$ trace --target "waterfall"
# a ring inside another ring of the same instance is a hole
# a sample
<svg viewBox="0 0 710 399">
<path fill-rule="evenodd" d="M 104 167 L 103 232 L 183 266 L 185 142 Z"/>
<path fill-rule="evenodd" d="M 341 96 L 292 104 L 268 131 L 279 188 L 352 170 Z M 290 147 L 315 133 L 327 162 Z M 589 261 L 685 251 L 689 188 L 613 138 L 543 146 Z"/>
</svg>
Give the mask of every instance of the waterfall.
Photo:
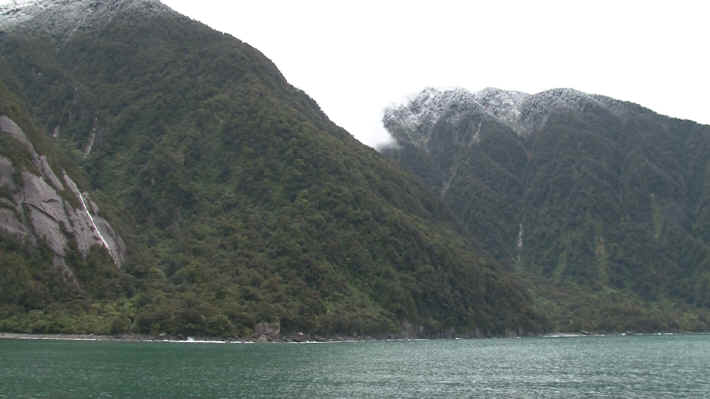
<svg viewBox="0 0 710 399">
<path fill-rule="evenodd" d="M 108 243 L 103 236 L 99 228 L 95 223 L 93 218 L 88 208 L 81 192 L 77 190 L 79 198 L 84 209 L 94 229 L 102 243 L 116 263 L 118 263 L 115 255 Z"/>
</svg>

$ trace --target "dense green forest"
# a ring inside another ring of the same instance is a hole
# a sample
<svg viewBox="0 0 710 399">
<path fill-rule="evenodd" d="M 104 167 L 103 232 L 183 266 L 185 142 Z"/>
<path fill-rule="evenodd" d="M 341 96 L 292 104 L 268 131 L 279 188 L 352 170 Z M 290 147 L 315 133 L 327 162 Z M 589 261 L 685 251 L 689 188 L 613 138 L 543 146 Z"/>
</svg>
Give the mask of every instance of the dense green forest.
<svg viewBox="0 0 710 399">
<path fill-rule="evenodd" d="M 2 236 L 2 272 L 8 276 L 0 294 L 0 330 L 34 332 L 123 333 L 251 337 L 258 322 L 279 323 L 282 334 L 409 335 L 425 336 L 526 334 L 544 331 L 547 320 L 533 310 L 530 294 L 470 239 L 462 237 L 451 213 L 425 185 L 332 123 L 306 94 L 288 84 L 273 64 L 259 52 L 243 42 L 174 13 L 161 5 L 137 0 L 108 11 L 100 3 L 71 34 L 50 27 L 61 25 L 61 9 L 46 12 L 46 24 L 27 22 L 0 34 L 0 75 L 4 112 L 44 143 L 41 150 L 89 189 L 106 217 L 127 243 L 127 260 L 119 271 L 105 252 L 96 246 L 86 258 L 70 250 L 69 261 L 80 287 L 68 287 L 50 269 L 48 249 Z"/>
<path fill-rule="evenodd" d="M 518 126 L 485 111 L 486 97 L 480 94 L 475 103 L 466 103 L 460 93 L 440 93 L 437 101 L 453 103 L 431 123 L 414 126 L 399 122 L 420 108 L 415 101 L 388 112 L 387 125 L 401 146 L 385 150 L 385 154 L 427 182 L 463 223 L 468 235 L 476 239 L 535 293 L 535 306 L 550 317 L 555 329 L 608 331 L 641 330 L 707 329 L 710 322 L 710 243 L 707 228 L 710 168 L 710 127 L 662 116 L 636 105 L 568 90 L 554 90 L 527 97 L 520 105 Z M 542 126 L 533 125 L 537 118 L 546 121 Z"/>
<path fill-rule="evenodd" d="M 313 336 L 477 336 L 533 334 L 549 331 L 612 331 L 708 330 L 710 320 L 710 127 L 658 115 L 637 105 L 569 90 L 553 90 L 530 96 L 489 89 L 479 96 L 454 90 L 451 98 L 430 88 L 424 96 L 386 113 L 384 124 L 398 143 L 377 153 L 331 122 L 309 96 L 289 84 L 269 59 L 249 45 L 185 17 L 154 1 L 85 2 L 72 0 L 63 7 L 58 1 L 17 24 L 0 24 L 0 114 L 17 123 L 57 175 L 65 172 L 88 194 L 126 245 L 125 259 L 119 263 L 99 245 L 84 252 L 70 239 L 60 264 L 49 242 L 0 234 L 0 331 L 243 337 L 256 338 L 262 325 L 279 326 L 281 337 L 303 332 Z M 39 175 L 37 164 L 19 141 L 0 131 L 0 154 L 16 173 L 6 185 L 0 178 L 0 209 L 16 213 L 23 173 Z M 75 209 L 81 206 L 73 195 L 61 194 Z"/>
</svg>

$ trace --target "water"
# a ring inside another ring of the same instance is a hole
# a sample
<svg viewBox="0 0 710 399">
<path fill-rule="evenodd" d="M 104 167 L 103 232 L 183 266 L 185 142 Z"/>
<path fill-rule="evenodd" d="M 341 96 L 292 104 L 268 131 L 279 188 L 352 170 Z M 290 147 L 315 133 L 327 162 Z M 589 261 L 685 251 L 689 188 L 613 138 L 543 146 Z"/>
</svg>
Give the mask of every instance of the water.
<svg viewBox="0 0 710 399">
<path fill-rule="evenodd" d="M 37 341 L 0 341 L 0 398 L 378 398 L 710 398 L 710 335 L 677 336 L 594 337 L 337 343 L 323 344 L 207 344 Z"/>
</svg>

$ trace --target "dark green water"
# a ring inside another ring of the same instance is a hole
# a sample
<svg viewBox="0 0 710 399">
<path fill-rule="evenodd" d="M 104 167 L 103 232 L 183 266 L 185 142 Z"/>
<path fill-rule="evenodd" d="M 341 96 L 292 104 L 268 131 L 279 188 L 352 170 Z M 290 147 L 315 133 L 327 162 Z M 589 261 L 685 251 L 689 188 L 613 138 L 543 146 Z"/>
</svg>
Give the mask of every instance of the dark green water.
<svg viewBox="0 0 710 399">
<path fill-rule="evenodd" d="M 202 344 L 46 341 L 0 341 L 0 398 L 358 398 L 710 398 L 710 335 L 656 336 L 454 340 L 312 344 Z"/>
</svg>

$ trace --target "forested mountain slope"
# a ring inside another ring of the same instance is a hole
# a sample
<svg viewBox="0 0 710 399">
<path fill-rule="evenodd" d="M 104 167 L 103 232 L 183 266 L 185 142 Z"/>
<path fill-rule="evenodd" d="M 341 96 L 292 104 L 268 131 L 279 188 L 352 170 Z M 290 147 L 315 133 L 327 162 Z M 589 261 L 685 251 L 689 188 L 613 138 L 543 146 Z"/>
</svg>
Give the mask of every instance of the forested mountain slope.
<svg viewBox="0 0 710 399">
<path fill-rule="evenodd" d="M 5 329 L 101 332 L 121 332 L 250 336 L 260 322 L 278 323 L 282 333 L 340 334 L 479 335 L 539 332 L 545 324 L 531 309 L 528 293 L 458 233 L 450 212 L 424 185 L 332 123 L 311 98 L 289 84 L 269 60 L 251 46 L 180 15 L 154 0 L 40 0 L 18 7 L 0 8 L 0 81 L 20 98 L 38 129 L 44 132 L 82 168 L 95 200 L 112 215 L 127 247 L 122 273 L 129 285 L 99 300 L 92 296 L 75 306 L 60 298 L 51 305 L 11 307 Z M 48 327 L 35 321 L 38 310 L 45 319 L 70 320 Z"/>
<path fill-rule="evenodd" d="M 407 104 L 387 110 L 383 121 L 399 145 L 383 151 L 428 184 L 464 223 L 469 235 L 484 243 L 484 247 L 521 276 L 539 295 L 537 303 L 556 319 L 556 329 L 619 329 L 708 328 L 707 312 L 710 302 L 710 127 L 659 115 L 637 105 L 569 89 L 556 89 L 532 95 L 495 89 L 472 93 L 462 89 L 442 91 L 427 88 Z"/>
</svg>

